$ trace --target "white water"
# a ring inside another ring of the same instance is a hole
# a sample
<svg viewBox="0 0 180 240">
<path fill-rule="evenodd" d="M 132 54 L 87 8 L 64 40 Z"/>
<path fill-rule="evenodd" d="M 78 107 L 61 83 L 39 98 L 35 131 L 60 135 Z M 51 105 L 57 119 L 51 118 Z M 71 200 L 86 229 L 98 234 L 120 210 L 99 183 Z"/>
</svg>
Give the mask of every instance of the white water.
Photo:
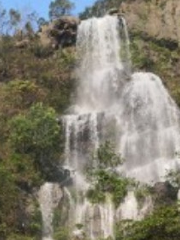
<svg viewBox="0 0 180 240">
<path fill-rule="evenodd" d="M 62 192 L 58 184 L 48 183 L 48 182 L 41 186 L 41 187 L 38 194 L 39 195 L 38 198 L 39 201 L 42 214 L 43 227 L 42 238 L 44 240 L 53 240 L 53 228 L 52 224 L 54 212 L 54 209 L 57 207 L 60 200 L 62 196 Z"/>
<path fill-rule="evenodd" d="M 134 220 L 140 220 L 144 218 L 144 217 L 152 211 L 153 207 L 152 200 L 150 196 L 147 196 L 142 206 L 140 207 L 138 202 L 133 191 L 129 191 L 123 202 L 117 210 L 116 213 L 117 220 L 123 220 L 127 219 Z"/>
<path fill-rule="evenodd" d="M 168 169 L 175 168 L 178 162 L 176 154 L 179 150 L 179 145 L 180 141 L 179 136 L 179 111 L 163 85 L 159 77 L 151 73 L 134 73 L 130 82 L 126 84 L 120 102 L 121 108 L 119 118 L 119 130 L 123 125 L 123 128 L 119 137 L 119 149 L 125 159 L 125 171 L 128 175 L 145 182 L 158 181 L 165 175 Z"/>
<path fill-rule="evenodd" d="M 151 202 L 148 198 L 140 210 L 138 204 L 133 192 L 129 192 L 121 206 L 120 206 L 116 212 L 112 202 L 108 197 L 104 204 L 92 204 L 86 199 L 85 195 L 87 190 L 91 184 L 86 177 L 87 168 L 96 168 L 96 157 L 92 158 L 92 152 L 98 148 L 100 143 L 106 139 L 115 141 L 117 152 L 121 153 L 126 162 L 121 166 L 119 166 L 119 171 L 123 171 L 128 177 L 134 177 L 138 180 L 149 183 L 161 181 L 169 169 L 177 168 L 178 163 L 176 154 L 179 150 L 179 111 L 168 93 L 164 87 L 160 78 L 152 73 L 144 73 L 140 72 L 132 74 L 130 72 L 131 66 L 128 34 L 126 25 L 124 20 L 121 20 L 122 30 L 119 29 L 119 21 L 117 17 L 105 16 L 104 18 L 98 19 L 95 18 L 84 21 L 80 24 L 78 31 L 77 48 L 78 62 L 79 66 L 77 72 L 79 83 L 76 102 L 71 109 L 71 115 L 64 116 L 65 140 L 65 167 L 71 171 L 71 175 L 73 179 L 73 187 L 70 189 L 66 189 L 70 203 L 71 223 L 75 235 L 85 234 L 90 239 L 113 237 L 113 228 L 117 215 L 124 219 L 140 219 L 145 216 L 151 206 Z M 50 220 L 46 218 L 47 212 L 44 217 L 47 225 L 50 226 Z M 80 230 L 75 227 L 76 224 L 82 224 L 82 229 Z M 51 228 L 49 232 L 53 232 Z"/>
</svg>

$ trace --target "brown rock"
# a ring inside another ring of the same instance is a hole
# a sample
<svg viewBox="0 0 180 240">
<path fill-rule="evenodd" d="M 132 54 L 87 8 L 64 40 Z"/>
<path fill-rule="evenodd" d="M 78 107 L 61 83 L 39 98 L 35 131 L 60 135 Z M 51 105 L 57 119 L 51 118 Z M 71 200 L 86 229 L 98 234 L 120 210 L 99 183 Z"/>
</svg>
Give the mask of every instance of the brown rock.
<svg viewBox="0 0 180 240">
<path fill-rule="evenodd" d="M 139 0 L 133 1 L 127 1 L 122 3 L 120 9 L 122 13 L 124 13 L 126 19 L 130 30 L 140 32 L 144 32 L 151 37 L 159 39 L 164 39 L 178 42 L 180 45 L 180 1 L 174 0 L 158 0 L 160 1 L 154 0 L 149 1 Z"/>
<path fill-rule="evenodd" d="M 71 16 L 63 16 L 61 17 L 48 25 L 44 25 L 38 35 L 39 35 L 42 45 L 47 46 L 53 47 L 54 45 L 57 49 L 60 45 L 61 47 L 70 46 L 74 44 L 75 44 L 77 32 L 77 29 L 80 22 L 79 18 L 78 18 Z"/>
</svg>

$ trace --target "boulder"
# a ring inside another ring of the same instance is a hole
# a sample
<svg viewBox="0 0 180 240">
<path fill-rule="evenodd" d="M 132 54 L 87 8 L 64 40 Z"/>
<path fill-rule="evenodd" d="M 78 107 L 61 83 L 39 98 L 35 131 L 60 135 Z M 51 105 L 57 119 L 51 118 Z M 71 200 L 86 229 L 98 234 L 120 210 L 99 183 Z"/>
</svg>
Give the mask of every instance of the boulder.
<svg viewBox="0 0 180 240">
<path fill-rule="evenodd" d="M 80 22 L 79 18 L 78 18 L 71 16 L 63 16 L 58 19 L 54 21 L 47 25 L 42 26 L 42 27 L 38 35 L 39 35 L 42 45 L 47 46 L 45 47 L 49 46 L 53 48 L 63 47 L 70 46 L 74 45 L 76 41 L 77 31 L 78 26 Z"/>
<path fill-rule="evenodd" d="M 154 185 L 153 189 L 154 197 L 155 206 L 157 204 L 170 204 L 175 202 L 176 200 L 177 202 L 178 189 L 174 187 L 167 181 L 165 182 L 158 182 Z"/>
</svg>

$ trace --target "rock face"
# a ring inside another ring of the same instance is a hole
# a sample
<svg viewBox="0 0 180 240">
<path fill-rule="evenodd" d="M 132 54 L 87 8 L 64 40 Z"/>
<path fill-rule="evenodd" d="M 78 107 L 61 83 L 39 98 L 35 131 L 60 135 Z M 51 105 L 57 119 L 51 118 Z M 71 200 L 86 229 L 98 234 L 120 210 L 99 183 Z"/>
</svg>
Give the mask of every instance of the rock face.
<svg viewBox="0 0 180 240">
<path fill-rule="evenodd" d="M 180 1 L 176 0 L 140 0 L 130 1 L 131 0 L 121 3 L 120 11 L 124 14 L 128 24 L 130 30 L 133 29 L 133 31 L 141 32 L 145 33 L 151 37 L 158 39 L 164 39 L 168 40 L 175 41 L 180 45 Z"/>
<path fill-rule="evenodd" d="M 58 48 L 59 46 L 63 47 L 68 46 L 75 44 L 77 32 L 77 28 L 80 22 L 80 21 L 78 18 L 70 16 L 63 16 L 58 19 L 47 25 L 44 25 L 41 29 L 39 33 L 40 40 L 43 46 L 50 46 L 54 48 Z"/>
<path fill-rule="evenodd" d="M 173 187 L 169 182 L 157 182 L 154 186 L 153 190 L 154 194 L 154 198 L 155 204 L 163 203 L 168 204 L 175 203 L 173 202 L 177 201 L 178 189 Z"/>
</svg>

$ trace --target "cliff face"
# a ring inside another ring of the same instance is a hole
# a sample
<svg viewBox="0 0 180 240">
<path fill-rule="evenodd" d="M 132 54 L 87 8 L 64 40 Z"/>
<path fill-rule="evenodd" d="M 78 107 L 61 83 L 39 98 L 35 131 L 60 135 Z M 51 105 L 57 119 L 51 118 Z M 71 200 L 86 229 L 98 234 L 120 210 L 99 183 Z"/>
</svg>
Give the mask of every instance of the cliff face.
<svg viewBox="0 0 180 240">
<path fill-rule="evenodd" d="M 171 40 L 176 42 L 180 45 L 180 1 L 176 0 L 138 0 L 132 1 L 132 0 L 122 2 L 120 9 L 123 14 L 124 14 L 128 24 L 130 30 L 132 29 L 137 32 L 143 32 L 147 34 L 151 37 L 158 39 L 162 39 Z"/>
</svg>

